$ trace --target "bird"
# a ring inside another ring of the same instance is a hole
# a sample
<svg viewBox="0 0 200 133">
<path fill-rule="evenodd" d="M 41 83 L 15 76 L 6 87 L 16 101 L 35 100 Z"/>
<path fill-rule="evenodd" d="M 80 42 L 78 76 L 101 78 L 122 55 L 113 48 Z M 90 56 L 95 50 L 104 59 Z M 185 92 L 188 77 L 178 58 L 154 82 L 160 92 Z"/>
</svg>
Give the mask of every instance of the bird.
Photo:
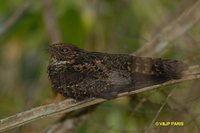
<svg viewBox="0 0 200 133">
<path fill-rule="evenodd" d="M 141 88 L 158 84 L 171 80 L 175 79 L 179 79 L 182 77 L 183 73 L 189 66 L 183 62 L 179 60 L 157 58 L 143 57 L 134 56 L 127 54 L 114 54 L 88 51 L 77 47 L 71 44 L 61 43 L 57 43 L 55 44 L 49 45 L 50 59 L 48 67 L 48 76 L 50 81 L 52 85 L 53 90 L 58 93 L 67 98 L 72 98 L 76 100 L 84 100 L 90 98 L 100 98 L 109 100 L 115 98 L 120 93 L 133 91 Z"/>
</svg>

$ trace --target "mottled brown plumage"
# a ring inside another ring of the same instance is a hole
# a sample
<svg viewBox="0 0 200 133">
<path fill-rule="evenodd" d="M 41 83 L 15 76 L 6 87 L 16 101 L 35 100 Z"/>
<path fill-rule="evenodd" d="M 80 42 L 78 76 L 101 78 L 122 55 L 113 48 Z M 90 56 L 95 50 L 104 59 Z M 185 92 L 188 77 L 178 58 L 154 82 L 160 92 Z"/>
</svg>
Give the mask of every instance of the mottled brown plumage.
<svg viewBox="0 0 200 133">
<path fill-rule="evenodd" d="M 48 67 L 48 71 L 49 77 L 55 91 L 61 94 L 66 97 L 75 98 L 73 99 L 81 100 L 93 97 L 99 98 L 110 99 L 114 98 L 119 93 L 133 90 L 148 86 L 157 84 L 168 81 L 172 79 L 177 79 L 181 77 L 182 73 L 187 67 L 185 64 L 180 61 L 176 60 L 162 59 L 156 59 L 140 57 L 133 56 L 125 54 L 113 54 L 94 52 L 90 52 L 83 50 L 71 45 L 61 44 L 54 44 L 49 46 L 51 57 L 50 62 Z"/>
</svg>

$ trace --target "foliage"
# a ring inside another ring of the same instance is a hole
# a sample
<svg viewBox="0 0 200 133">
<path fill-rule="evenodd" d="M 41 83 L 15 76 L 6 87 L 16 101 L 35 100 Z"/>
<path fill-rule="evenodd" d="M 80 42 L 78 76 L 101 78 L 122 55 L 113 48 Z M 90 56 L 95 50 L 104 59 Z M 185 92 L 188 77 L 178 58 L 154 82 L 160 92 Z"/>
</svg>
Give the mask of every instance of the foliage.
<svg viewBox="0 0 200 133">
<path fill-rule="evenodd" d="M 25 0 L 5 1 L 0 1 L 0 95 L 0 118 L 2 118 L 23 110 L 36 106 L 54 101 L 50 83 L 49 84 L 46 68 L 49 60 L 48 45 L 57 42 L 62 42 L 71 43 L 79 47 L 90 50 L 114 53 L 133 53 L 136 51 L 153 36 L 173 19 L 181 13 L 181 9 L 187 8 L 194 1 L 166 0 L 78 0 L 57 0 L 29 1 L 31 3 L 23 13 L 19 17 L 15 13 L 24 7 Z M 183 121 L 189 124 L 182 129 L 173 129 L 174 132 L 190 131 L 195 132 L 198 128 L 194 125 L 199 123 L 198 120 L 193 120 L 193 115 L 187 112 L 193 111 L 187 108 L 184 102 L 189 102 L 189 108 L 195 100 L 194 104 L 198 105 L 200 100 L 191 97 L 199 97 L 198 83 L 187 83 L 182 85 L 173 86 L 172 89 L 166 88 L 137 95 L 131 98 L 123 98 L 107 102 L 101 105 L 91 113 L 88 119 L 77 128 L 77 132 L 81 133 L 106 132 L 110 133 L 125 132 L 142 132 L 147 128 L 170 92 L 173 92 L 172 100 L 168 101 L 158 119 L 161 121 Z M 184 36 L 171 43 L 159 56 L 167 58 L 175 58 L 187 61 L 188 63 L 198 62 L 200 58 L 199 50 L 199 46 L 200 29 L 198 24 Z M 56 118 L 49 118 L 44 120 L 35 122 L 13 131 L 15 132 L 42 132 L 51 124 L 56 121 Z M 53 32 L 59 36 L 59 40 L 53 40 L 48 25 L 55 22 L 57 30 L 51 27 Z M 13 17 L 18 17 L 13 23 L 4 31 L 5 26 L 10 24 L 8 20 Z M 159 130 L 154 129 L 149 132 L 158 132 Z M 53 16 L 46 20 L 47 15 Z M 167 130 L 158 128 L 162 131 Z M 199 113 L 198 111 L 194 111 L 195 113 Z M 192 84 L 195 87 L 191 88 Z M 141 103 L 140 107 L 136 108 Z"/>
</svg>

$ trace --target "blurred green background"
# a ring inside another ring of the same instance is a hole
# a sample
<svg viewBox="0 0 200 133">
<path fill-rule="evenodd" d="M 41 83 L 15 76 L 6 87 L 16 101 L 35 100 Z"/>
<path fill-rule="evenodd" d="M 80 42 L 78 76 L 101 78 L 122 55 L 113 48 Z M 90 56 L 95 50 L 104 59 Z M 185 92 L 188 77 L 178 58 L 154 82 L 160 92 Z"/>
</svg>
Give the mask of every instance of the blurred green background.
<svg viewBox="0 0 200 133">
<path fill-rule="evenodd" d="M 195 0 L 98 0 L 27 0 L 1 0 L 0 3 L 0 119 L 11 115 L 37 106 L 46 104 L 54 101 L 53 95 L 47 73 L 47 67 L 49 58 L 48 45 L 53 43 L 60 42 L 70 43 L 86 50 L 114 53 L 122 53 L 133 54 L 156 34 L 166 25 L 172 21 L 195 2 Z M 153 128 L 148 132 L 200 132 L 199 128 L 200 123 L 198 116 L 200 114 L 199 101 L 198 97 L 200 96 L 199 86 L 198 82 L 193 81 L 162 88 L 136 95 L 130 98 L 122 98 L 107 102 L 99 106 L 92 112 L 90 112 L 86 119 L 80 120 L 76 127 L 70 130 L 66 128 L 65 132 L 92 133 L 142 133 L 150 127 Z M 200 38 L 200 25 L 197 24 L 185 34 L 171 43 L 171 45 L 161 52 L 158 56 L 168 58 L 184 60 L 192 64 L 197 64 L 200 58 Z M 32 133 L 45 132 L 58 120 L 60 116 L 56 116 L 39 120 L 19 128 L 7 132 L 10 133 Z M 154 127 L 151 123 L 159 109 L 164 103 L 165 105 L 158 117 L 158 121 L 184 121 L 186 126 L 180 127 Z M 170 92 L 171 96 L 169 99 L 165 100 Z"/>
</svg>

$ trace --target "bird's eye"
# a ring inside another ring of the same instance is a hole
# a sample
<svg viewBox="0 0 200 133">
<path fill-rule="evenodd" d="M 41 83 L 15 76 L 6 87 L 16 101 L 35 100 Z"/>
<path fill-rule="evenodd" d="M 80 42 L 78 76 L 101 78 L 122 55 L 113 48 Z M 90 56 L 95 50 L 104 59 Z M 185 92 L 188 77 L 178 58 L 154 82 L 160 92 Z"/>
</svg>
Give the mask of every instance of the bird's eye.
<svg viewBox="0 0 200 133">
<path fill-rule="evenodd" d="M 67 47 L 66 49 L 65 47 L 63 50 L 64 53 L 67 53 L 68 51 Z"/>
</svg>

